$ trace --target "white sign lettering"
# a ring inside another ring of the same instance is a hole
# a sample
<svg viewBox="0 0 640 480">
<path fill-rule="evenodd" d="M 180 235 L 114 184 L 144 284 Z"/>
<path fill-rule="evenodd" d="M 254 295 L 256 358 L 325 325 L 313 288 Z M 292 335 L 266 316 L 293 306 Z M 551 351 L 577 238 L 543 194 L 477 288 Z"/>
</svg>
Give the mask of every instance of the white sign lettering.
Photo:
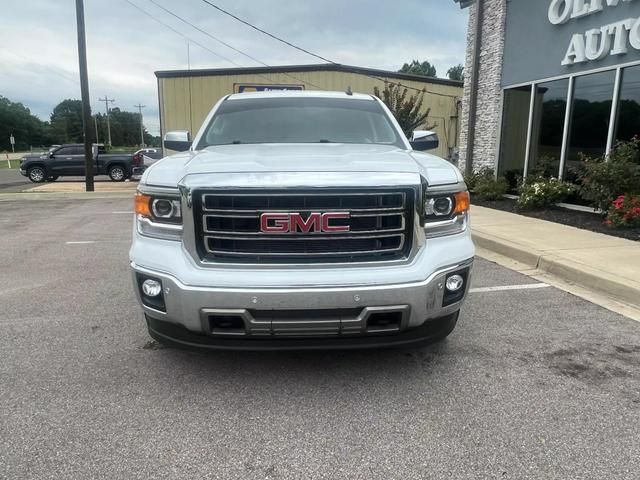
<svg viewBox="0 0 640 480">
<path fill-rule="evenodd" d="M 623 20 L 605 25 L 599 28 L 591 29 L 583 33 L 576 33 L 572 37 L 564 58 L 561 63 L 565 66 L 604 59 L 609 55 L 621 55 L 628 52 L 628 46 L 640 50 L 640 18 L 628 18 Z M 551 24 L 556 25 L 566 24 L 569 20 L 580 18 L 603 11 L 605 7 L 616 7 L 620 2 L 627 3 L 634 0 L 551 0 L 548 12 L 548 18 Z"/>
</svg>

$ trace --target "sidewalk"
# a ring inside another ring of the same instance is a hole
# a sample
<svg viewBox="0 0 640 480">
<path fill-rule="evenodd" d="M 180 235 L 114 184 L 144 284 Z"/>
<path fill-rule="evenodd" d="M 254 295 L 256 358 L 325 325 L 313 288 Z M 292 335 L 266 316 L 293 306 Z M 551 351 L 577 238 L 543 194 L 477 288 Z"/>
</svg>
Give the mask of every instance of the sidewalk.
<svg viewBox="0 0 640 480">
<path fill-rule="evenodd" d="M 629 305 L 640 307 L 640 243 L 546 221 L 478 206 L 472 206 L 471 215 L 473 238 L 477 246 L 557 277 L 563 280 L 611 297 Z"/>
</svg>

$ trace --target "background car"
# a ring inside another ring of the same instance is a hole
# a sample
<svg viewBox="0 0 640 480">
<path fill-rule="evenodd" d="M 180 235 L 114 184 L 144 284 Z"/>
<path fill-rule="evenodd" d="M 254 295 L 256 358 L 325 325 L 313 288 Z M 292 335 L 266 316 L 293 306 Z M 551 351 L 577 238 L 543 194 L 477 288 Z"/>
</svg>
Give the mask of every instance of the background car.
<svg viewBox="0 0 640 480">
<path fill-rule="evenodd" d="M 133 166 L 131 178 L 133 180 L 139 180 L 146 169 L 154 163 L 163 158 L 162 148 L 144 148 L 137 151 L 133 154 Z"/>
</svg>

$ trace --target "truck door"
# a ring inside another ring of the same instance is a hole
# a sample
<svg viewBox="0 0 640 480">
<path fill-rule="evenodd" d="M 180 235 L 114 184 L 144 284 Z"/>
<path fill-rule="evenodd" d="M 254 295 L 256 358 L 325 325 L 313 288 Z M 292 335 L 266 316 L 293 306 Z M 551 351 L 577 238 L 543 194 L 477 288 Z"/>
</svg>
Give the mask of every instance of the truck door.
<svg viewBox="0 0 640 480">
<path fill-rule="evenodd" d="M 65 176 L 76 175 L 84 175 L 84 156 L 82 147 L 72 146 L 64 146 L 52 152 L 51 170 L 53 175 Z"/>
<path fill-rule="evenodd" d="M 74 146 L 73 149 L 70 162 L 70 171 L 69 175 L 85 176 L 85 167 L 84 146 Z"/>
</svg>

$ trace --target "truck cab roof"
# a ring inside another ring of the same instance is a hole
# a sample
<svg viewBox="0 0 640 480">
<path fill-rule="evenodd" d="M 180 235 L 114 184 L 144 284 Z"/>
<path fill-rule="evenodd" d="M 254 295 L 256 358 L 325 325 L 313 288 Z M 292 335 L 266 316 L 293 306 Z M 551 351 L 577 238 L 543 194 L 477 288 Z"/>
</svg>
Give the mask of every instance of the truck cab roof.
<svg viewBox="0 0 640 480">
<path fill-rule="evenodd" d="M 335 91 L 301 90 L 274 90 L 270 91 L 236 93 L 228 96 L 225 101 L 234 100 L 240 100 L 262 98 L 327 98 L 365 100 L 374 100 L 373 96 L 369 94 L 355 93 L 351 93 Z"/>
</svg>

